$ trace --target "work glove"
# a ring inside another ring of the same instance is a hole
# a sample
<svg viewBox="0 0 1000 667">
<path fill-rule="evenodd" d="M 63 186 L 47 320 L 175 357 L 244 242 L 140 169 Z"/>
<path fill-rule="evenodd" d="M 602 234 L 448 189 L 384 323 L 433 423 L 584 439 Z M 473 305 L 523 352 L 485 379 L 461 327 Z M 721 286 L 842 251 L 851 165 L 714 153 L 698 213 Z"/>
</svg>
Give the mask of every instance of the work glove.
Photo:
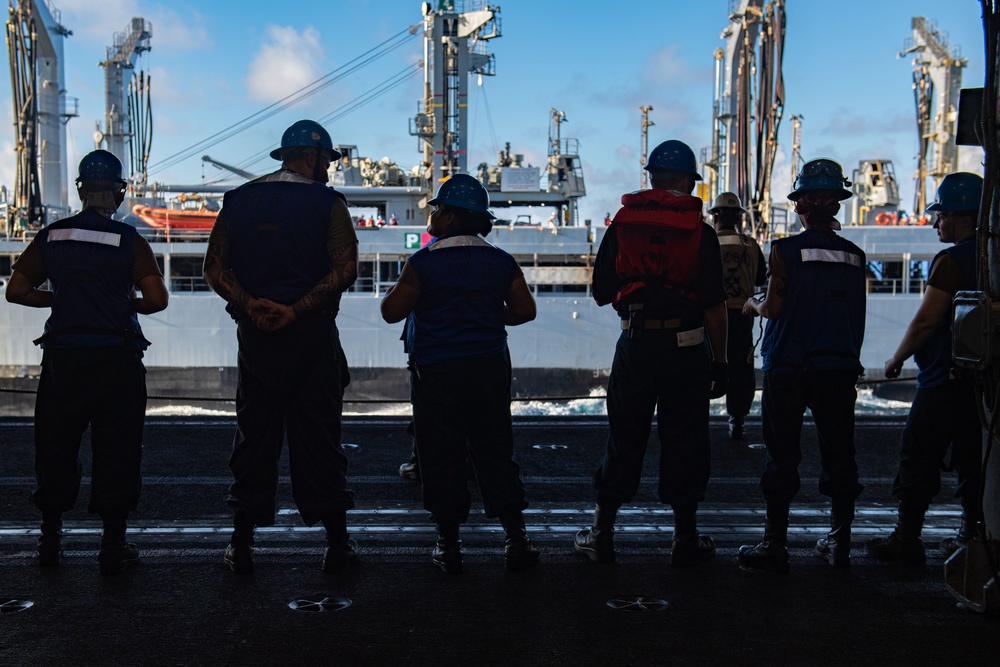
<svg viewBox="0 0 1000 667">
<path fill-rule="evenodd" d="M 709 397 L 713 399 L 721 397 L 726 394 L 728 383 L 728 364 L 723 362 L 711 362 L 710 374 Z"/>
</svg>

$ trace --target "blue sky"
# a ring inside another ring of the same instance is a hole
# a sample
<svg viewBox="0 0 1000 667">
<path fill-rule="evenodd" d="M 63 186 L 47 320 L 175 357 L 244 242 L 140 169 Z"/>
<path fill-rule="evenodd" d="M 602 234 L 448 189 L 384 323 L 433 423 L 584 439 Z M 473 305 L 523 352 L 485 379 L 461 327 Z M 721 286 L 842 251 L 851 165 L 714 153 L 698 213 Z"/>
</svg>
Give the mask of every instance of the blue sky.
<svg viewBox="0 0 1000 667">
<path fill-rule="evenodd" d="M 137 64 L 152 75 L 154 131 L 151 165 L 153 181 L 191 184 L 218 177 L 221 172 L 200 162 L 203 154 L 238 165 L 271 148 L 287 125 L 300 118 L 322 118 L 422 58 L 422 39 L 416 37 L 320 93 L 239 135 L 166 169 L 156 164 L 254 113 L 318 77 L 335 70 L 406 27 L 421 23 L 419 0 L 329 0 L 325 2 L 198 0 L 51 0 L 73 34 L 65 41 L 68 95 L 79 99 L 81 116 L 68 122 L 71 178 L 80 157 L 93 148 L 94 123 L 103 117 L 103 70 L 97 66 L 115 32 L 123 30 L 133 15 L 145 18 L 153 24 L 152 49 Z M 681 138 L 697 150 L 710 144 L 714 49 L 725 44 L 719 35 L 726 26 L 729 0 L 638 0 L 617 2 L 534 0 L 500 0 L 503 37 L 491 42 L 498 73 L 470 91 L 470 165 L 493 161 L 505 142 L 534 165 L 544 165 L 550 107 L 566 112 L 563 137 L 578 138 L 589 195 L 581 203 L 581 217 L 599 220 L 617 208 L 621 193 L 639 188 L 640 106 L 651 105 L 650 147 L 667 138 Z M 932 18 L 969 61 L 962 80 L 965 88 L 983 85 L 983 49 L 979 2 L 971 0 L 787 0 L 787 37 L 784 68 L 787 95 L 774 180 L 774 199 L 783 200 L 790 182 L 791 114 L 803 115 L 803 156 L 830 156 L 842 162 L 849 173 L 863 157 L 893 159 L 906 209 L 911 208 L 917 139 L 909 57 L 897 59 L 914 15 Z M 422 157 L 407 129 L 421 96 L 420 77 L 413 77 L 367 105 L 326 125 L 337 143 L 356 144 L 361 154 L 377 159 L 387 155 L 407 170 Z M 8 78 L 0 88 L 0 121 L 12 127 Z M 963 149 L 964 169 L 978 170 L 980 151 Z M 0 163 L 0 184 L 13 183 L 12 159 Z M 0 151 L 12 156 L 12 132 L 0 136 Z M 250 166 L 260 174 L 277 164 L 264 159 Z"/>
</svg>

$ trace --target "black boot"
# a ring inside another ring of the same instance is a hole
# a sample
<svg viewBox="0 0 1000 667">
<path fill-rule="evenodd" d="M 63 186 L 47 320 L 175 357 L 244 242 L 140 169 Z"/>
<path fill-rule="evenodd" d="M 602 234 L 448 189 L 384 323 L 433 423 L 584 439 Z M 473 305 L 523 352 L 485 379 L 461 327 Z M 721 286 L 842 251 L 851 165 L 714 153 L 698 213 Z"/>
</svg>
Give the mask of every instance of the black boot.
<svg viewBox="0 0 1000 667">
<path fill-rule="evenodd" d="M 225 553 L 224 561 L 234 573 L 251 573 L 255 571 L 254 554 L 254 520 L 247 510 L 241 508 L 236 510 L 233 521 L 234 529 L 230 542 Z"/>
<path fill-rule="evenodd" d="M 112 575 L 121 573 L 139 562 L 139 551 L 135 544 L 126 542 L 127 518 L 127 513 L 102 513 L 101 516 L 104 526 L 98 559 L 101 575 Z"/>
<path fill-rule="evenodd" d="M 58 565 L 62 554 L 61 540 L 62 536 L 62 522 L 61 513 L 43 512 L 40 530 L 40 535 L 37 541 L 36 550 L 39 565 L 45 567 Z"/>
<path fill-rule="evenodd" d="M 419 464 L 415 447 L 414 446 L 410 459 L 406 462 L 400 465 L 399 470 L 399 474 L 401 478 L 410 480 L 419 481 L 420 479 L 420 471 Z"/>
<path fill-rule="evenodd" d="M 832 503 L 831 516 L 831 530 L 826 537 L 819 540 L 816 545 L 816 552 L 827 560 L 834 568 L 847 568 L 850 564 L 851 534 L 851 527 L 854 517 L 855 504 L 853 499 L 835 498 Z"/>
<path fill-rule="evenodd" d="M 592 528 L 579 531 L 575 536 L 574 547 L 577 552 L 587 555 L 592 560 L 599 563 L 615 563 L 615 553 L 613 540 L 614 534 L 614 524 L 618 509 L 610 509 L 597 505 L 594 517 L 594 523 Z"/>
<path fill-rule="evenodd" d="M 976 535 L 976 521 L 971 520 L 968 513 L 963 512 L 960 527 L 958 533 L 953 537 L 944 538 L 941 542 L 939 547 L 942 554 L 946 556 L 951 556 L 957 550 L 967 547 L 969 541 Z"/>
<path fill-rule="evenodd" d="M 715 544 L 711 537 L 699 535 L 697 530 L 696 505 L 673 507 L 675 529 L 672 543 L 671 564 L 678 567 L 686 567 L 710 561 L 715 555 Z"/>
<path fill-rule="evenodd" d="M 765 521 L 765 532 L 763 541 L 756 545 L 745 545 L 740 547 L 738 557 L 741 568 L 747 570 L 756 570 L 787 575 L 790 571 L 787 543 L 788 513 L 789 509 L 787 505 L 769 504 Z"/>
<path fill-rule="evenodd" d="M 505 566 L 507 571 L 522 571 L 535 566 L 539 562 L 540 552 L 527 537 L 523 513 L 519 512 L 504 515 L 500 517 L 505 533 Z"/>
<path fill-rule="evenodd" d="M 437 524 L 438 539 L 432 554 L 432 562 L 448 574 L 460 574 L 462 570 L 462 556 L 461 549 L 462 543 L 459 537 L 459 524 Z"/>
<path fill-rule="evenodd" d="M 328 573 L 339 573 L 358 563 L 357 543 L 348 537 L 346 511 L 340 511 L 323 518 L 323 524 L 326 531 L 328 545 L 324 553 L 322 570 Z"/>
<path fill-rule="evenodd" d="M 899 507 L 897 525 L 894 531 L 887 537 L 873 539 L 867 543 L 866 548 L 869 555 L 877 559 L 907 565 L 923 565 L 926 561 L 926 555 L 921 538 L 922 528 L 927 507 L 926 505 L 915 505 L 911 503 L 900 502 Z"/>
<path fill-rule="evenodd" d="M 745 435 L 745 418 L 742 416 L 730 416 L 728 420 L 729 438 L 734 441 L 740 441 L 744 439 Z"/>
</svg>

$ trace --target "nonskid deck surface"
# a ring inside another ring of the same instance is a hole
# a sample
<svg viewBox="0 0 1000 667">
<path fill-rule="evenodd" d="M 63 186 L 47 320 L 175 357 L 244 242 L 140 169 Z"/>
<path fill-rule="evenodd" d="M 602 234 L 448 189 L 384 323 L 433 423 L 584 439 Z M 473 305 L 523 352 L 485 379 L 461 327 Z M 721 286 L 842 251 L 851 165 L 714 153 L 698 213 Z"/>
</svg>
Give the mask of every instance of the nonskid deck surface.
<svg viewBox="0 0 1000 667">
<path fill-rule="evenodd" d="M 591 477 L 608 434 L 603 419 L 520 419 L 515 426 L 516 448 L 531 506 L 525 516 L 532 536 L 544 553 L 540 567 L 525 573 L 504 573 L 500 526 L 483 516 L 476 492 L 472 516 L 463 530 L 465 573 L 447 576 L 429 563 L 434 530 L 420 504 L 420 483 L 401 480 L 395 470 L 410 454 L 404 420 L 347 420 L 343 434 L 351 461 L 349 477 L 358 505 L 349 515 L 351 530 L 360 545 L 362 565 L 344 575 L 324 575 L 318 567 L 323 548 L 321 529 L 303 527 L 291 502 L 286 466 L 281 475 L 277 526 L 258 530 L 257 573 L 236 576 L 221 563 L 229 533 L 229 514 L 222 502 L 229 480 L 227 462 L 234 426 L 230 420 L 149 419 L 146 430 L 143 498 L 130 523 L 130 538 L 142 548 L 142 565 L 118 577 L 99 577 L 96 561 L 100 524 L 80 510 L 66 516 L 66 554 L 60 567 L 40 569 L 33 559 L 38 517 L 27 496 L 33 486 L 30 421 L 0 421 L 0 447 L 3 457 L 0 533 L 0 600 L 33 601 L 27 610 L 0 614 L 0 660 L 7 664 L 282 664 L 310 660 L 372 664 L 508 664 L 519 661 L 556 664 L 773 662 L 779 664 L 926 663 L 995 657 L 998 620 L 959 609 L 944 583 L 937 542 L 957 528 L 959 509 L 951 497 L 955 480 L 949 474 L 925 529 L 928 566 L 901 569 L 867 559 L 862 542 L 890 531 L 895 519 L 891 494 L 901 420 L 861 419 L 856 436 L 864 485 L 854 532 L 855 556 L 850 571 L 834 571 L 811 551 L 828 524 L 827 504 L 817 493 L 816 435 L 808 423 L 804 435 L 803 487 L 791 517 L 792 574 L 786 577 L 745 573 L 735 564 L 738 545 L 760 539 L 764 509 L 756 484 L 763 460 L 758 423 L 751 422 L 747 442 L 729 442 L 723 421 L 712 421 L 713 475 L 700 516 L 701 529 L 720 545 L 715 562 L 685 570 L 669 567 L 672 514 L 656 500 L 655 472 L 658 450 L 654 432 L 639 495 L 619 513 L 616 566 L 600 566 L 572 552 L 572 535 L 592 519 Z M 320 615 L 290 610 L 293 600 L 306 608 L 345 609 Z M 90 486 L 84 485 L 78 506 L 85 507 Z"/>
</svg>

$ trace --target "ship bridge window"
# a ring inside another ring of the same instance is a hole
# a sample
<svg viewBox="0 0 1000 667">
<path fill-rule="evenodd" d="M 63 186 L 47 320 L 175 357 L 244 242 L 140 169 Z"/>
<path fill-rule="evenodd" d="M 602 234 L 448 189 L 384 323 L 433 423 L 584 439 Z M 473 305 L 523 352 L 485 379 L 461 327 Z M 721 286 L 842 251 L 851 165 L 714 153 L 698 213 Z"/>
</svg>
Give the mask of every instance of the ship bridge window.
<svg viewBox="0 0 1000 667">
<path fill-rule="evenodd" d="M 169 259 L 169 269 L 168 284 L 171 292 L 194 292 L 211 291 L 203 276 L 203 259 L 202 255 L 188 256 L 172 255 Z"/>
</svg>

